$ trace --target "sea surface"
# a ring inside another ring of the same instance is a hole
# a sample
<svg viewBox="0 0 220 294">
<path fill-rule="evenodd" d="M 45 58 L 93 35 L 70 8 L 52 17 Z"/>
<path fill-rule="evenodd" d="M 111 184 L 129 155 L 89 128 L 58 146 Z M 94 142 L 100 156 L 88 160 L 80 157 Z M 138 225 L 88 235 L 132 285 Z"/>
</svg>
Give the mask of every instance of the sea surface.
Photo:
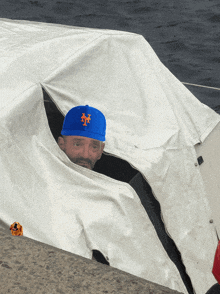
<svg viewBox="0 0 220 294">
<path fill-rule="evenodd" d="M 73 0 L 1 0 L 0 5 L 0 18 L 17 19 L 69 25 L 84 27 L 95 28 L 119 30 L 137 33 L 143 35 L 152 47 L 164 65 L 182 82 L 190 83 L 220 88 L 220 0 L 186 0 L 182 1 L 172 0 Z M 196 87 L 187 85 L 187 88 L 203 103 L 220 113 L 220 91 L 218 90 Z"/>
</svg>

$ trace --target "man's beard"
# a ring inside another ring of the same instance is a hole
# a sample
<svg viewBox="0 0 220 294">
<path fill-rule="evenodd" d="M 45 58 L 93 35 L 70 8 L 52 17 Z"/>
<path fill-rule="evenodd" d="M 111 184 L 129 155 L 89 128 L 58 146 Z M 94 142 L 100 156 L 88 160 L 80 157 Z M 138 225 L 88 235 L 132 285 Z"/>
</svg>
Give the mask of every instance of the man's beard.
<svg viewBox="0 0 220 294">
<path fill-rule="evenodd" d="M 95 163 L 93 162 L 89 159 L 82 158 L 80 157 L 81 158 L 76 158 L 72 159 L 72 163 L 73 162 L 76 164 L 92 170 L 94 167 Z"/>
</svg>

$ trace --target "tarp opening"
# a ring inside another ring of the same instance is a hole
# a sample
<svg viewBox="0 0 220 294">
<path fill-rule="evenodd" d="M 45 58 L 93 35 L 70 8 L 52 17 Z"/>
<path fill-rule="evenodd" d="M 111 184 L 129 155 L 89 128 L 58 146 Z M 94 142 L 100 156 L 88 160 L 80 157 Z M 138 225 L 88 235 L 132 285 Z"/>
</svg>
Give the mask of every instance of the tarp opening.
<svg viewBox="0 0 220 294">
<path fill-rule="evenodd" d="M 129 182 L 139 171 L 131 166 L 128 162 L 122 159 L 108 153 L 104 151 L 100 160 L 98 160 L 94 168 L 94 171 L 103 174 L 112 178 L 120 181 L 129 183 Z M 44 89 L 42 87 L 44 99 L 44 104 L 47 116 L 49 126 L 52 134 L 56 142 L 58 141 L 58 137 L 61 136 L 61 133 L 64 117 L 56 106 L 54 102 Z"/>
</svg>

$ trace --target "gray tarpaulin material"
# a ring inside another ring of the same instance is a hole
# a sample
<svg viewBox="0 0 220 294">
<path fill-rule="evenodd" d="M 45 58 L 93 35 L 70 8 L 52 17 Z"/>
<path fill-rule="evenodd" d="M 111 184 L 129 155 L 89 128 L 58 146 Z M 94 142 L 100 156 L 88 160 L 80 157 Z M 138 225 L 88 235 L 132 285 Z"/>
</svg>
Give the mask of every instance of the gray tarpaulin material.
<svg viewBox="0 0 220 294">
<path fill-rule="evenodd" d="M 154 228 L 145 211 L 135 191 L 129 185 L 73 164 L 59 148 L 50 131 L 44 107 L 42 89 L 44 88 L 64 116 L 72 106 L 89 104 L 103 112 L 107 120 L 106 152 L 126 160 L 144 175 L 160 204 L 166 227 L 181 253 L 184 264 L 197 294 L 204 294 L 215 282 L 211 269 L 216 246 L 216 236 L 209 223 L 211 212 L 199 169 L 195 165 L 197 158 L 194 145 L 205 140 L 219 122 L 220 118 L 214 111 L 199 102 L 162 64 L 150 46 L 142 36 L 125 32 L 82 28 L 40 23 L 7 20 L 1 19 L 0 24 L 0 139 L 1 143 L 0 156 L 1 181 L 0 186 L 1 199 L 0 208 L 0 218 L 7 228 L 16 220 L 23 225 L 25 236 L 89 258 L 92 258 L 92 249 L 98 249 L 107 258 L 112 266 L 162 285 L 187 293 L 179 274 L 160 242 Z"/>
</svg>

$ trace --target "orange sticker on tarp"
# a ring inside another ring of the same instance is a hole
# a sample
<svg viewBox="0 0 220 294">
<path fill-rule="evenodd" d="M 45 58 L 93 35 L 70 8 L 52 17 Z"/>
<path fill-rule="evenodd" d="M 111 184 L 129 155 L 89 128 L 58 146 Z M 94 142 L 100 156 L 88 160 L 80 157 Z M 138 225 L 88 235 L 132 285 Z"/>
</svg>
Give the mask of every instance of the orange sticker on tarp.
<svg viewBox="0 0 220 294">
<path fill-rule="evenodd" d="M 19 222 L 14 222 L 10 227 L 11 232 L 13 236 L 23 236 L 23 228 L 20 224 Z"/>
</svg>

